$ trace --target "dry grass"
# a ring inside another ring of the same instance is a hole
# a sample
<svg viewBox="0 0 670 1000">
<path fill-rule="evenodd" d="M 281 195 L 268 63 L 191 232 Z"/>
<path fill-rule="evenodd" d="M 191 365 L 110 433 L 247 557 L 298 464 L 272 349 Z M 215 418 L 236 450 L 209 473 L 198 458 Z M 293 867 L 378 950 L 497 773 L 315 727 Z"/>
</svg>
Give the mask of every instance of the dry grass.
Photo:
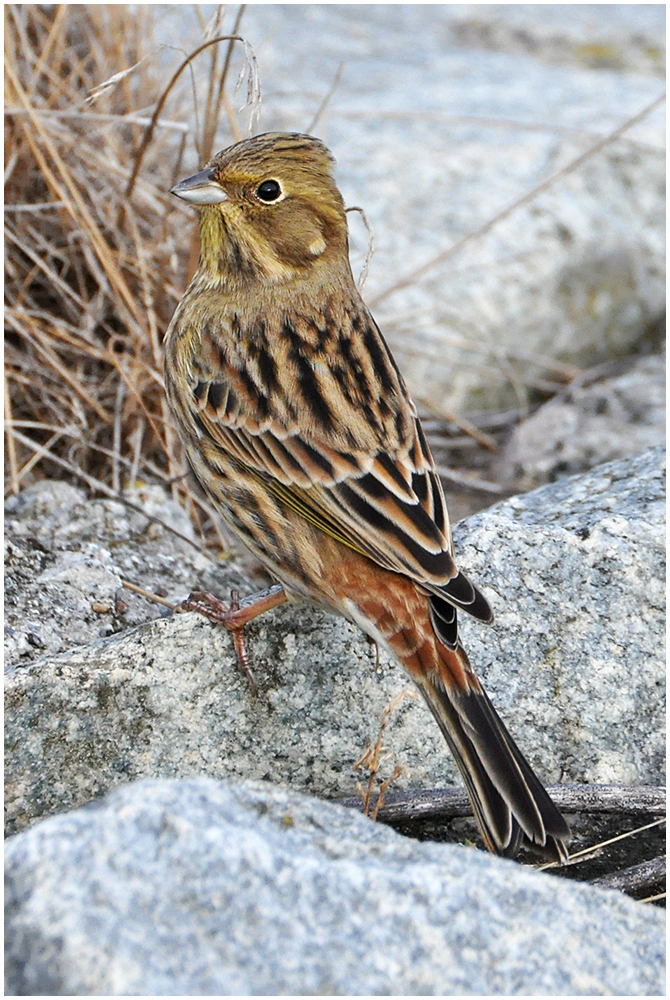
<svg viewBox="0 0 670 1000">
<path fill-rule="evenodd" d="M 374 807 L 371 813 L 371 803 L 374 786 L 382 761 L 389 757 L 389 754 L 382 754 L 383 749 L 382 740 L 390 717 L 400 706 L 405 699 L 418 700 L 418 695 L 414 690 L 404 689 L 384 707 L 381 716 L 377 739 L 374 746 L 368 746 L 354 765 L 354 770 L 367 770 L 369 774 L 367 784 L 364 790 L 361 782 L 357 782 L 357 790 L 363 802 L 363 812 L 375 821 L 383 804 L 385 795 L 388 788 L 400 775 L 404 768 L 401 764 L 396 765 L 391 775 L 380 782 L 378 794 Z"/>
<path fill-rule="evenodd" d="M 37 477 L 74 478 L 107 495 L 118 494 L 142 480 L 169 484 L 202 527 L 209 521 L 208 509 L 184 476 L 181 454 L 167 411 L 162 381 L 161 339 L 198 255 L 193 215 L 167 193 L 181 174 L 185 149 L 195 140 L 199 163 L 209 158 L 220 122 L 219 139 L 237 140 L 243 129 L 230 110 L 225 84 L 229 75 L 236 79 L 242 59 L 253 73 L 249 52 L 229 40 L 211 44 L 197 56 L 198 76 L 207 78 L 206 94 L 193 95 L 188 66 L 177 81 L 169 79 L 184 57 L 171 52 L 170 67 L 152 36 L 152 11 L 148 5 L 6 5 L 6 133 L 5 210 L 7 323 L 5 393 L 7 490 L 17 493 Z M 203 26 L 205 40 L 226 34 L 220 7 L 212 23 Z M 243 8 L 233 10 L 226 33 L 235 34 Z M 196 103 L 201 112 L 196 135 L 190 128 Z"/>
</svg>

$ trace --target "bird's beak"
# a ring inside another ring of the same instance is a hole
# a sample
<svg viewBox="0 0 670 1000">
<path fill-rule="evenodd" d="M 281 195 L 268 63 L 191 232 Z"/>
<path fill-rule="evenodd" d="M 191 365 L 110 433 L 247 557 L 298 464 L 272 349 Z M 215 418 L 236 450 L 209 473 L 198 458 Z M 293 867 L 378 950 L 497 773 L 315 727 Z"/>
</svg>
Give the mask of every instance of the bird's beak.
<svg viewBox="0 0 670 1000">
<path fill-rule="evenodd" d="M 210 168 L 202 171 L 181 181 L 171 189 L 171 193 L 188 202 L 199 205 L 211 205 L 220 203 L 228 200 L 228 195 L 214 178 L 214 171 Z"/>
</svg>

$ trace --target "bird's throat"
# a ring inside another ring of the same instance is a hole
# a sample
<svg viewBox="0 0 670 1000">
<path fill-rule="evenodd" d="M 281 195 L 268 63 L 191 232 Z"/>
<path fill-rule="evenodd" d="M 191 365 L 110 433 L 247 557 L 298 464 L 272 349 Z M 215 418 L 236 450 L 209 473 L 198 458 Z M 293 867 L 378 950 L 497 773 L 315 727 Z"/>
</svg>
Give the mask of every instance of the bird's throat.
<svg viewBox="0 0 670 1000">
<path fill-rule="evenodd" d="M 265 284 L 281 284 L 291 282 L 297 275 L 297 269 L 279 258 L 270 243 L 255 233 L 251 227 L 237 224 L 235 217 L 228 218 L 215 208 L 209 208 L 201 212 L 201 252 L 198 273 L 210 285 L 221 283 L 248 286 L 258 282 Z"/>
</svg>

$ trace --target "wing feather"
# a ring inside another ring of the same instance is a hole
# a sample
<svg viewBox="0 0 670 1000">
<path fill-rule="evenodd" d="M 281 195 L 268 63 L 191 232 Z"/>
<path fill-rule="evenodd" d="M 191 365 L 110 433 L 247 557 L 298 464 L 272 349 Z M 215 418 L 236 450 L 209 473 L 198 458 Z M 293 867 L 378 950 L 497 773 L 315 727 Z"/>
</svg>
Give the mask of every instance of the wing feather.
<svg viewBox="0 0 670 1000">
<path fill-rule="evenodd" d="M 325 335 L 333 326 L 321 324 L 322 339 L 316 345 L 313 319 L 281 318 L 274 333 L 267 323 L 246 332 L 238 320 L 208 324 L 204 336 L 212 341 L 185 362 L 191 392 L 187 405 L 198 430 L 207 461 L 216 465 L 217 452 L 233 458 L 241 469 L 257 478 L 279 501 L 328 534 L 387 568 L 408 575 L 435 595 L 434 621 L 450 646 L 457 641 L 456 619 L 448 607 L 459 606 L 485 621 L 492 617 L 485 599 L 456 567 L 444 494 L 414 406 L 385 342 L 365 307 L 345 314 L 333 343 Z M 272 392 L 266 391 L 271 358 Z M 241 336 L 248 346 L 241 350 Z"/>
</svg>

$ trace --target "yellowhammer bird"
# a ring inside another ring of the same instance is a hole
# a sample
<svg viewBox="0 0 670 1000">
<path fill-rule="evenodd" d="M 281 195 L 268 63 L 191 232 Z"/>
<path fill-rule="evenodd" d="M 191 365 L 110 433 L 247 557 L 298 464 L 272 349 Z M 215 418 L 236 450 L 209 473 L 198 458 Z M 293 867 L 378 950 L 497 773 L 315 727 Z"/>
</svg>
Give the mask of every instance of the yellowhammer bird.
<svg viewBox="0 0 670 1000">
<path fill-rule="evenodd" d="M 458 640 L 457 609 L 487 623 L 493 619 L 487 600 L 457 568 L 443 491 L 414 405 L 388 347 L 356 288 L 349 263 L 347 223 L 342 198 L 332 178 L 333 157 L 318 139 L 302 134 L 269 133 L 245 140 L 217 154 L 203 171 L 177 184 L 172 193 L 200 208 L 201 254 L 198 268 L 175 314 L 164 340 L 167 395 L 193 472 L 226 522 L 281 583 L 255 604 L 223 617 L 231 629 L 287 599 L 303 599 L 343 614 L 389 651 L 412 677 L 436 719 L 459 766 L 487 847 L 495 853 L 513 855 L 524 838 L 564 861 L 569 828 L 499 718 L 478 681 Z"/>
</svg>

